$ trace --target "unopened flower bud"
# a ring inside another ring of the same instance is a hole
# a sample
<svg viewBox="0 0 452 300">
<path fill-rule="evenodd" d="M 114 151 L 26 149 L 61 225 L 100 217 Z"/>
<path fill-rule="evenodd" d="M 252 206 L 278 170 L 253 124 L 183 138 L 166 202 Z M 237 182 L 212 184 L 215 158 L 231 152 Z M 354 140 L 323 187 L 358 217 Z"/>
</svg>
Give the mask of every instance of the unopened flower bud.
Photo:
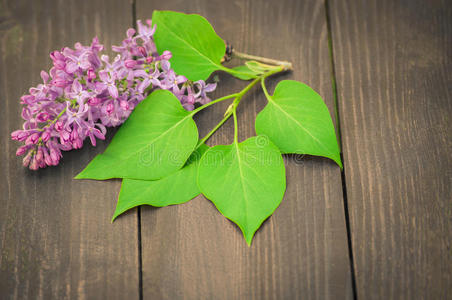
<svg viewBox="0 0 452 300">
<path fill-rule="evenodd" d="M 49 74 L 43 70 L 42 70 L 40 74 L 41 77 L 44 83 L 47 83 L 49 79 Z"/>
<path fill-rule="evenodd" d="M 38 114 L 36 118 L 38 122 L 46 122 L 49 118 L 50 116 L 48 112 L 42 112 Z"/>
<path fill-rule="evenodd" d="M 50 166 L 53 165 L 54 165 L 52 160 L 46 148 L 43 149 L 44 156 L 44 160 L 46 164 Z"/>
<path fill-rule="evenodd" d="M 168 60 L 172 58 L 172 53 L 169 51 L 165 50 L 161 56 L 160 55 L 160 59 Z"/>
<path fill-rule="evenodd" d="M 77 130 L 73 130 L 70 134 L 70 140 L 73 141 L 74 141 L 79 138 L 78 132 Z"/>
<path fill-rule="evenodd" d="M 43 142 L 47 142 L 49 140 L 50 136 L 50 132 L 48 131 L 44 131 L 41 136 L 41 140 L 42 138 Z"/>
<path fill-rule="evenodd" d="M 43 150 L 42 152 L 42 147 L 40 146 L 37 151 L 36 158 L 38 162 L 43 161 L 44 157 Z"/>
<path fill-rule="evenodd" d="M 61 138 L 63 142 L 65 142 L 69 141 L 70 137 L 70 132 L 66 131 L 67 130 L 62 130 L 60 133 L 60 138 Z"/>
<path fill-rule="evenodd" d="M 129 110 L 130 107 L 128 101 L 120 101 L 120 107 L 124 110 Z"/>
<path fill-rule="evenodd" d="M 16 152 L 16 156 L 20 156 L 24 155 L 29 148 L 29 147 L 25 145 L 20 147 L 19 147 Z"/>
<path fill-rule="evenodd" d="M 33 133 L 33 134 L 29 136 L 26 140 L 26 145 L 35 144 L 38 142 L 40 135 L 39 133 Z"/>
<path fill-rule="evenodd" d="M 54 126 L 55 130 L 59 132 L 63 129 L 64 125 L 61 121 L 57 121 Z"/>
<path fill-rule="evenodd" d="M 89 68 L 91 69 L 88 69 L 87 73 L 87 77 L 89 81 L 90 81 L 96 78 L 96 74 L 94 70 L 95 69 Z"/>
<path fill-rule="evenodd" d="M 140 53 L 141 53 L 143 57 L 146 57 L 147 56 L 147 52 L 145 48 L 143 46 L 139 46 L 138 49 Z"/>
<path fill-rule="evenodd" d="M 58 87 L 65 87 L 67 85 L 67 81 L 61 78 L 56 78 L 52 80 L 52 84 Z"/>
<path fill-rule="evenodd" d="M 26 167 L 29 165 L 32 157 L 32 150 L 30 150 L 27 155 L 23 158 L 23 166 Z"/>
<path fill-rule="evenodd" d="M 101 101 L 101 99 L 96 97 L 93 97 L 91 98 L 87 101 L 88 105 L 93 106 L 98 105 Z"/>
<path fill-rule="evenodd" d="M 19 140 L 19 138 L 22 134 L 23 130 L 17 130 L 11 133 L 11 138 L 14 140 Z"/>
<path fill-rule="evenodd" d="M 79 138 L 76 139 L 72 141 L 74 149 L 78 149 L 82 148 L 83 144 L 83 141 Z"/>
<path fill-rule="evenodd" d="M 130 59 L 128 61 L 127 59 L 124 63 L 124 65 L 128 68 L 133 69 L 137 64 L 136 60 Z"/>
<path fill-rule="evenodd" d="M 114 107 L 113 103 L 109 103 L 108 105 L 107 103 L 106 112 L 109 114 L 113 113 L 114 109 Z"/>
<path fill-rule="evenodd" d="M 50 158 L 53 163 L 53 165 L 57 165 L 59 161 L 60 157 L 60 154 L 54 149 L 56 148 L 50 148 Z"/>
<path fill-rule="evenodd" d="M 32 170 L 38 170 L 39 168 L 38 162 L 36 158 L 36 156 L 33 156 L 31 159 L 31 161 L 29 165 L 29 168 Z"/>
</svg>

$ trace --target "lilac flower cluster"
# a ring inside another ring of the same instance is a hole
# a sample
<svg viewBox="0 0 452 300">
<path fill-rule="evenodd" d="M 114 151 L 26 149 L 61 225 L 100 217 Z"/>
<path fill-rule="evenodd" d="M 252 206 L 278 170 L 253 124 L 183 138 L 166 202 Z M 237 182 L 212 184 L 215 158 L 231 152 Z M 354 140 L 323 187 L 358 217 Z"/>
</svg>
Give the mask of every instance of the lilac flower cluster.
<svg viewBox="0 0 452 300">
<path fill-rule="evenodd" d="M 138 32 L 131 28 L 127 30 L 127 37 L 120 46 L 113 46 L 112 51 L 119 53 L 111 62 L 107 55 L 99 56 L 103 48 L 96 37 L 88 47 L 76 42 L 74 49 L 66 47 L 59 51 L 54 51 L 50 55 L 54 65 L 49 72 L 41 71 L 43 83 L 30 89 L 28 94 L 20 97 L 23 105 L 22 116 L 24 120 L 23 129 L 14 131 L 11 135 L 13 140 L 21 141 L 25 144 L 17 149 L 17 156 L 24 155 L 23 164 L 33 170 L 58 164 L 62 156 L 61 151 L 82 148 L 84 139 L 89 138 L 92 145 L 96 146 L 96 139 L 105 139 L 106 127 L 118 126 L 124 122 L 139 102 L 155 89 L 165 89 L 173 92 L 187 110 L 193 110 L 195 103 L 205 104 L 210 100 L 205 93 L 216 89 L 216 84 L 207 84 L 203 81 L 189 82 L 184 76 L 178 75 L 171 69 L 169 60 L 172 54 L 165 50 L 160 56 L 157 52 L 153 37 L 156 28 L 147 20 L 146 24 L 137 21 Z"/>
</svg>

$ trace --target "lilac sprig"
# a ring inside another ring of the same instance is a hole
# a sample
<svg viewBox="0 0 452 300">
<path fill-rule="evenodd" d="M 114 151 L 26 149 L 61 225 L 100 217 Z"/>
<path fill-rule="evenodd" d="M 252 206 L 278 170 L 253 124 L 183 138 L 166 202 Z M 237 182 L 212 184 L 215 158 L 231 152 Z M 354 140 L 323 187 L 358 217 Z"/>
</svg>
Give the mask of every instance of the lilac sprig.
<svg viewBox="0 0 452 300">
<path fill-rule="evenodd" d="M 203 81 L 190 82 L 184 76 L 178 75 L 171 68 L 169 60 L 173 54 L 165 50 L 160 56 L 157 52 L 153 37 L 156 28 L 148 19 L 144 25 L 141 21 L 137 22 L 138 32 L 131 28 L 127 30 L 127 38 L 123 40 L 121 46 L 113 46 L 112 50 L 119 54 L 112 60 L 106 55 L 99 55 L 103 48 L 96 36 L 89 47 L 76 42 L 74 49 L 66 47 L 59 51 L 54 51 L 50 55 L 54 65 L 49 72 L 41 71 L 43 83 L 29 89 L 29 94 L 21 96 L 22 116 L 24 120 L 23 129 L 14 131 L 11 135 L 12 139 L 25 143 L 15 152 L 19 156 L 24 155 L 23 164 L 33 170 L 57 165 L 62 157 L 62 151 L 82 148 L 84 139 L 89 138 L 92 145 L 96 146 L 96 139 L 105 139 L 106 127 L 118 126 L 124 122 L 139 102 L 155 89 L 165 89 L 170 91 L 178 98 L 185 109 L 193 110 L 196 103 L 204 104 L 210 101 L 206 93 L 211 92 L 216 88 L 216 84 L 207 84 Z"/>
</svg>

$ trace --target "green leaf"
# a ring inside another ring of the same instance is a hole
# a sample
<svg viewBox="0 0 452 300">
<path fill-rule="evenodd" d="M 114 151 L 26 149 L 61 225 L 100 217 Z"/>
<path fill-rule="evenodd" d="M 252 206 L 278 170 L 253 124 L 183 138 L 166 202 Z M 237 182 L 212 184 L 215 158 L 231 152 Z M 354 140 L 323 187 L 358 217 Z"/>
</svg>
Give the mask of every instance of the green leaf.
<svg viewBox="0 0 452 300">
<path fill-rule="evenodd" d="M 154 11 L 152 18 L 152 22 L 157 25 L 156 31 L 154 37 L 158 52 L 161 53 L 165 50 L 171 51 L 173 55 L 170 61 L 172 67 L 176 73 L 186 76 L 190 80 L 194 81 L 199 80 L 206 80 L 213 71 L 219 70 L 224 68 L 221 64 L 221 59 L 225 56 L 226 47 L 224 41 L 217 35 L 209 22 L 204 17 L 194 14 L 186 14 L 170 11 Z"/>
<path fill-rule="evenodd" d="M 150 180 L 160 179 L 174 172 L 182 167 L 195 148 L 198 140 L 198 131 L 195 123 L 192 118 L 193 114 L 184 109 L 177 98 L 170 92 L 166 90 L 157 90 L 140 103 L 128 119 L 121 127 L 103 154 L 97 155 L 81 173 L 77 175 L 75 179 L 96 179 L 100 180 L 112 178 L 124 178 Z"/>
<path fill-rule="evenodd" d="M 273 96 L 269 97 L 267 106 L 256 116 L 255 126 L 257 134 L 267 135 L 274 144 L 278 146 L 282 153 L 291 153 L 306 154 L 326 157 L 332 159 L 342 168 L 339 148 L 336 137 L 334 126 L 327 107 L 320 96 L 308 86 L 300 82 L 289 80 L 284 80 L 279 83 L 276 88 Z"/>
<path fill-rule="evenodd" d="M 260 73 L 253 71 L 247 66 L 245 65 L 242 65 L 238 66 L 231 68 L 232 72 L 230 72 L 230 74 L 239 79 L 244 80 L 250 80 L 256 78 Z"/>
<path fill-rule="evenodd" d="M 257 76 L 262 74 L 268 71 L 272 71 L 280 68 L 280 66 L 276 66 L 264 64 L 256 61 L 246 61 L 244 65 L 242 65 L 229 69 L 222 69 L 225 71 L 238 78 L 242 80 L 250 80 L 256 78 Z"/>
<path fill-rule="evenodd" d="M 241 143 L 234 143 L 230 145 L 218 145 L 208 150 L 204 155 L 201 160 L 198 172 L 198 184 L 202 193 L 213 202 L 220 212 L 239 226 L 243 233 L 247 243 L 250 245 L 254 234 L 266 218 L 270 216 L 279 205 L 284 195 L 286 184 L 284 163 L 280 152 L 276 146 L 263 136 L 249 138 Z"/>
<path fill-rule="evenodd" d="M 202 156 L 209 148 L 207 145 L 203 144 L 192 154 L 183 168 L 159 180 L 150 181 L 127 179 L 123 180 L 119 197 L 115 212 L 112 221 L 121 214 L 134 207 L 141 205 L 149 205 L 159 207 L 185 203 L 200 194 L 196 179 L 199 162 Z"/>
<path fill-rule="evenodd" d="M 280 68 L 280 66 L 269 65 L 255 61 L 247 61 L 245 64 L 250 70 L 258 74 L 262 74 L 268 71 L 276 70 Z"/>
</svg>

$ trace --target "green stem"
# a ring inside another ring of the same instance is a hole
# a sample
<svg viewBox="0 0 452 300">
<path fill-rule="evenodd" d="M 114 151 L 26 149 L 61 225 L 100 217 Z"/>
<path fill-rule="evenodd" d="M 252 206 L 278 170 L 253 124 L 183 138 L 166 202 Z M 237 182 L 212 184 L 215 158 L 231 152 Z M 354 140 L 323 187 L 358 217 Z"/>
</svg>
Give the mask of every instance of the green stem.
<svg viewBox="0 0 452 300">
<path fill-rule="evenodd" d="M 37 131 L 44 131 L 45 128 L 50 126 L 56 123 L 57 120 L 66 112 L 67 108 L 66 106 L 57 116 L 56 118 L 47 124 L 47 125 Z"/>
<path fill-rule="evenodd" d="M 55 123 L 56 123 L 57 120 L 66 112 L 67 108 L 66 106 L 57 116 L 51 123 L 48 124 L 51 125 Z"/>
<path fill-rule="evenodd" d="M 292 63 L 285 61 L 278 60 L 262 57 L 248 54 L 239 52 L 233 49 L 232 52 L 232 57 L 236 57 L 242 59 L 253 60 L 268 64 L 276 65 L 285 67 L 284 68 L 284 70 L 292 70 L 293 68 Z"/>
<path fill-rule="evenodd" d="M 238 122 L 237 117 L 236 108 L 238 104 L 238 102 L 237 101 L 237 105 L 234 105 L 234 109 L 232 111 L 234 122 L 234 143 L 237 144 L 238 142 Z"/>
<path fill-rule="evenodd" d="M 233 94 L 226 96 L 227 98 L 223 97 L 208 103 L 200 107 L 192 112 L 194 114 L 207 107 L 221 101 L 235 97 L 233 110 L 229 111 L 227 111 L 223 119 L 205 136 L 199 141 L 197 146 L 196 149 L 197 149 L 204 143 L 223 125 L 230 117 L 243 96 L 245 94 L 258 82 L 259 82 L 260 78 L 256 78 L 242 90 L 238 93 Z"/>
<path fill-rule="evenodd" d="M 260 78 L 261 77 L 259 77 L 255 79 L 249 84 L 241 91 L 238 94 L 237 98 L 241 99 L 251 88 L 259 82 Z"/>
<path fill-rule="evenodd" d="M 231 116 L 232 114 L 232 112 L 228 112 L 224 117 L 210 132 L 199 141 L 195 150 L 197 149 L 209 139 Z"/>
<path fill-rule="evenodd" d="M 191 115 L 194 115 L 200 111 L 210 106 L 222 101 L 233 98 L 237 97 L 238 93 L 234 93 L 217 99 L 207 103 L 204 105 L 199 107 L 191 112 Z"/>
<path fill-rule="evenodd" d="M 246 94 L 257 82 L 265 80 L 268 77 L 275 74 L 286 70 L 284 68 L 282 65 L 281 67 L 275 70 L 267 72 L 255 79 L 246 87 L 240 92 L 238 94 L 238 101 L 237 106 L 244 94 Z M 268 92 L 266 94 L 266 88 L 264 91 L 264 94 L 265 92 L 267 97 L 268 93 Z"/>
<path fill-rule="evenodd" d="M 268 100 L 271 100 L 271 96 L 269 94 L 267 89 L 265 85 L 265 78 L 263 78 L 262 77 L 261 82 L 262 89 L 265 95 Z"/>
<path fill-rule="evenodd" d="M 219 102 L 225 100 L 235 97 L 232 105 L 232 109 L 229 107 L 225 114 L 223 119 L 205 136 L 198 142 L 196 149 L 197 149 L 209 139 L 229 118 L 232 114 L 234 118 L 234 143 L 238 143 L 238 122 L 236 112 L 237 107 L 239 104 L 243 96 L 253 87 L 260 81 L 264 81 L 268 77 L 277 73 L 281 72 L 285 70 L 283 66 L 275 70 L 266 73 L 256 78 L 243 89 L 240 92 L 233 94 L 217 99 L 202 106 L 192 112 L 193 115 L 205 108 L 209 106 Z M 264 85 L 263 87 L 265 95 L 269 97 L 268 93 Z"/>
</svg>

